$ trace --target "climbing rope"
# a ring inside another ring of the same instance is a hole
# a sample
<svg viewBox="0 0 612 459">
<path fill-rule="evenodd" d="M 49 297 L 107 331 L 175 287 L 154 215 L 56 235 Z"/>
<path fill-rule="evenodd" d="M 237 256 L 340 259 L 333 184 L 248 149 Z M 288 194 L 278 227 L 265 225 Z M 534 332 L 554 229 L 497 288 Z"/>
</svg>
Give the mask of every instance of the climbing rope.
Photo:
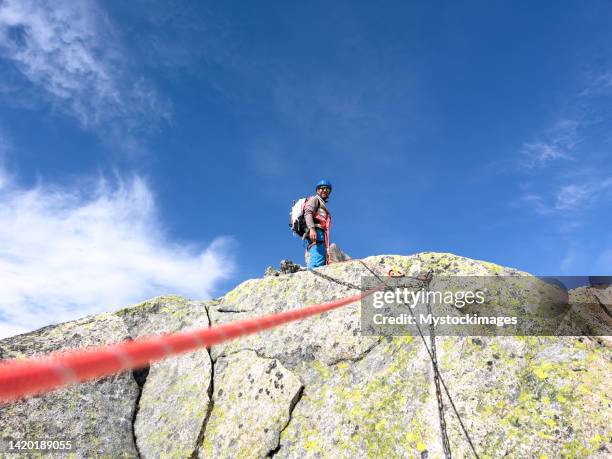
<svg viewBox="0 0 612 459">
<path fill-rule="evenodd" d="M 436 352 L 436 346 L 434 326 L 430 321 L 430 333 L 431 351 L 429 354 L 434 372 L 434 382 L 436 394 L 441 435 L 441 441 L 444 453 L 446 459 L 452 459 L 452 456 L 445 418 L 443 398 L 440 386 L 440 375 Z M 424 278 L 415 278 L 422 283 L 426 294 L 427 293 L 432 276 L 431 277 L 431 269 Z M 383 283 L 389 288 L 390 286 L 374 271 L 367 266 L 364 262 L 360 260 L 361 264 L 382 283 Z M 431 314 L 431 307 L 428 296 L 426 295 L 427 300 L 426 303 L 428 313 Z"/>
<path fill-rule="evenodd" d="M 218 344 L 231 339 L 265 330 L 293 321 L 302 319 L 361 300 L 377 291 L 393 288 L 361 260 L 357 261 L 381 282 L 377 287 L 366 290 L 359 286 L 315 271 L 310 271 L 314 274 L 343 286 L 360 291 L 360 293 L 332 301 L 292 310 L 192 331 L 159 336 L 116 344 L 56 353 L 47 356 L 0 361 L 0 403 L 19 399 L 29 395 L 44 393 L 73 383 L 87 381 L 125 371 L 144 367 L 155 361 L 171 356 Z M 414 321 L 430 358 L 437 379 L 442 385 L 465 435 L 476 458 L 479 457 L 439 370 L 435 350 L 435 336 L 432 329 L 432 349 L 429 348 L 417 320 Z M 450 450 L 444 417 L 444 409 L 440 387 L 436 383 L 436 388 L 445 455 L 450 458 Z M 428 289 L 431 278 L 431 270 L 426 277 L 400 276 L 406 279 L 412 279 L 422 282 Z M 408 307 L 410 314 L 414 317 L 412 310 Z"/>
<path fill-rule="evenodd" d="M 460 424 L 462 430 L 466 438 L 475 457 L 479 459 L 479 456 L 477 452 L 470 436 L 467 430 L 452 398 L 449 390 L 436 364 L 434 368 L 437 375 L 447 396 L 455 414 Z M 409 307 L 409 311 L 412 317 L 415 318 L 415 323 L 420 336 L 427 351 L 432 361 L 435 359 L 431 351 L 427 345 L 425 337 L 411 309 Z"/>
<path fill-rule="evenodd" d="M 326 280 L 348 288 L 351 289 L 362 291 L 364 291 L 363 287 L 344 281 L 322 273 L 317 271 L 311 270 L 310 272 L 316 276 Z"/>
<path fill-rule="evenodd" d="M 277 313 L 186 332 L 157 336 L 109 345 L 54 353 L 46 356 L 0 361 L 0 403 L 19 399 L 29 395 L 45 393 L 72 383 L 87 381 L 125 371 L 148 366 L 152 362 L 183 353 L 218 344 L 242 336 L 255 333 L 294 321 L 303 319 L 359 301 L 382 288 L 382 284 L 374 288 L 332 301 Z"/>
<path fill-rule="evenodd" d="M 432 320 L 429 324 L 430 330 L 431 358 L 432 365 L 434 369 L 434 381 L 436 392 L 441 433 L 443 450 L 446 458 L 451 459 L 452 455 L 447 430 L 444 411 L 445 412 L 442 394 L 440 387 L 440 376 L 439 367 L 437 359 L 435 328 Z M 427 293 L 429 290 L 429 281 L 425 283 L 426 305 L 428 314 L 431 316 L 432 313 L 431 306 Z"/>
<path fill-rule="evenodd" d="M 339 279 L 333 277 L 318 271 L 314 270 L 309 270 L 309 272 L 316 276 L 345 287 L 352 289 L 363 291 L 368 289 L 361 286 Z M 332 264 L 336 265 L 342 263 L 348 263 L 356 261 L 366 268 L 370 272 L 382 282 L 384 283 L 376 273 L 361 260 L 354 260 L 353 259 L 334 263 Z M 390 270 L 389 273 L 390 277 L 399 277 L 412 279 L 416 280 L 423 281 L 423 279 L 417 276 L 408 276 L 400 275 L 395 270 Z M 386 290 L 392 289 L 388 284 Z"/>
<path fill-rule="evenodd" d="M 436 354 L 435 339 L 435 334 L 433 328 L 433 323 L 430 323 L 430 340 L 432 346 L 430 350 L 424 335 L 414 314 L 412 308 L 408 307 L 408 311 L 415 320 L 414 321 L 422 341 L 431 361 L 434 372 L 434 378 L 441 430 L 441 440 L 445 457 L 451 458 L 451 451 L 444 414 L 444 407 L 442 395 L 440 388 L 440 382 L 448 398 L 452 408 L 460 424 L 462 430 L 466 438 L 475 457 L 480 459 L 475 447 L 452 398 L 445 382 L 440 372 Z M 422 283 L 426 291 L 428 291 L 433 272 L 430 269 L 425 276 L 401 276 L 395 275 L 391 277 L 403 277 L 401 278 L 416 280 Z M 362 265 L 383 284 L 388 288 L 392 288 L 378 274 L 367 266 L 363 261 L 359 260 Z M 428 314 L 431 314 L 431 307 L 428 296 L 426 294 Z"/>
</svg>

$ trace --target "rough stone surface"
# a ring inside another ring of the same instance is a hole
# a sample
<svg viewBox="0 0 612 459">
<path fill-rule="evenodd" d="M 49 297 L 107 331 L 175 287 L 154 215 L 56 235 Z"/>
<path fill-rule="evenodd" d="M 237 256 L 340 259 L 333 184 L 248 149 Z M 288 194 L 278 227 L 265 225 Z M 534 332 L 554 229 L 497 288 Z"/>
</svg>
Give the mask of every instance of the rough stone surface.
<svg viewBox="0 0 612 459">
<path fill-rule="evenodd" d="M 610 351 L 585 338 L 565 337 L 483 337 L 462 339 L 459 343 L 455 337 L 438 338 L 439 359 L 443 376 L 451 385 L 457 406 L 468 426 L 474 441 L 487 456 L 499 457 L 609 457 L 612 408 L 608 395 L 612 389 L 609 377 L 612 368 Z M 453 416 L 449 416 L 449 436 L 458 458 L 470 456 L 469 448 L 462 435 L 459 424 Z"/>
<path fill-rule="evenodd" d="M 154 363 L 149 369 L 139 401 L 134 430 L 138 450 L 143 458 L 170 457 L 188 457 L 195 451 L 200 431 L 209 407 L 208 391 L 210 387 L 212 375 L 212 363 L 206 349 Z M 190 301 L 178 296 L 162 296 L 119 311 L 115 313 L 126 322 L 133 338 L 153 335 L 209 326 L 207 307 L 216 303 Z"/>
<path fill-rule="evenodd" d="M 46 395 L 33 397 L 6 405 L 0 405 L 0 437 L 18 439 L 71 439 L 75 457 L 137 457 L 132 431 L 132 420 L 139 391 L 131 372 L 126 372 L 79 385 L 73 385 Z M 4 358 L 19 358 L 66 349 L 114 343 L 128 338 L 127 328 L 119 318 L 111 314 L 103 314 L 44 328 L 33 332 L 1 340 Z"/>
<path fill-rule="evenodd" d="M 201 351 L 152 365 L 144 384 L 136 424 L 136 442 L 143 457 L 253 457 L 393 457 L 442 458 L 436 400 L 429 357 L 419 337 L 361 336 L 359 304 L 352 304 L 324 314 L 215 346 L 208 353 Z M 612 345 L 607 337 L 437 337 L 437 346 L 441 372 L 481 458 L 522 457 L 609 457 L 612 452 L 612 407 L 611 403 Z M 358 290 L 303 271 L 247 280 L 217 300 L 205 303 L 164 296 L 117 312 L 60 325 L 0 341 L 0 355 L 8 358 L 70 346 L 80 346 L 179 330 L 215 325 L 305 306 L 355 294 Z M 131 422 L 138 398 L 138 387 L 129 373 L 0 408 L 1 433 L 23 432 L 39 435 L 65 433 L 90 439 L 91 446 L 82 457 L 136 456 Z M 392 270 L 413 276 L 431 269 L 438 281 L 445 276 L 529 276 L 518 270 L 449 254 L 428 252 L 410 256 L 384 255 L 362 260 L 380 275 Z M 607 294 L 600 286 L 575 289 L 569 292 L 570 303 L 579 305 L 566 319 L 589 334 L 603 329 Z M 317 269 L 320 274 L 359 286 L 362 276 L 372 275 L 357 259 Z M 445 398 L 447 428 L 454 457 L 471 457 L 469 446 Z M 511 313 L 529 312 L 529 297 L 510 289 L 503 303 Z"/>
<path fill-rule="evenodd" d="M 347 261 L 351 259 L 351 257 L 345 253 L 339 248 L 337 244 L 333 243 L 332 243 L 329 248 L 330 252 L 330 260 L 333 262 L 340 262 Z"/>
<path fill-rule="evenodd" d="M 612 328 L 612 286 L 606 288 L 598 287 L 580 287 L 569 291 L 570 303 L 574 305 L 568 318 L 566 325 L 574 330 L 579 330 L 582 334 L 589 335 L 601 335 L 600 340 L 604 341 L 612 346 L 612 337 L 609 332 Z"/>
<path fill-rule="evenodd" d="M 277 358 L 288 368 L 292 368 L 301 362 L 319 359 L 328 364 L 345 359 L 358 358 L 378 341 L 379 337 L 366 337 L 359 334 L 360 318 L 358 304 L 351 304 L 346 307 L 266 331 L 258 335 L 253 335 L 212 348 L 213 359 L 223 353 L 229 353 L 239 349 L 252 349 L 269 358 Z M 306 305 L 328 301 L 357 293 L 355 290 L 334 284 L 305 271 L 290 275 L 246 281 L 223 298 L 217 307 L 212 307 L 210 311 L 212 323 L 223 323 L 242 319 L 256 315 L 273 313 Z M 342 277 L 341 270 L 348 269 L 345 279 L 359 284 L 359 275 L 364 273 L 361 267 L 333 265 L 324 269 L 332 275 L 335 271 Z"/>
<path fill-rule="evenodd" d="M 280 271 L 276 270 L 271 266 L 268 266 L 265 271 L 264 273 L 264 277 L 277 276 L 278 276 L 282 273 Z"/>
<path fill-rule="evenodd" d="M 208 391 L 211 381 L 211 362 L 207 350 L 202 350 L 159 362 L 152 365 L 141 395 L 135 426 L 135 433 L 139 450 L 143 458 L 172 457 L 189 457 L 197 447 L 197 441 L 209 407 Z"/>
<path fill-rule="evenodd" d="M 436 409 L 431 406 L 430 381 L 431 368 L 426 360 L 423 347 L 411 337 L 387 339 L 366 354 L 363 359 L 356 362 L 345 361 L 329 366 L 316 361 L 301 368 L 305 384 L 304 394 L 294 410 L 291 422 L 281 437 L 281 446 L 276 456 L 293 458 L 310 457 L 363 457 L 367 454 L 373 457 L 419 457 L 426 449 L 426 445 L 436 448 Z"/>
<path fill-rule="evenodd" d="M 304 385 L 303 395 L 293 410 L 291 421 L 281 435 L 278 457 L 442 457 L 435 394 L 430 363 L 420 339 L 410 337 L 378 338 L 359 335 L 359 308 L 354 304 L 341 309 L 213 348 L 213 356 L 251 348 L 261 357 L 276 358 L 300 378 Z M 612 408 L 609 400 L 610 384 L 604 376 L 612 371 L 610 348 L 598 338 L 552 337 L 438 337 L 438 350 L 442 371 L 456 405 L 481 457 L 607 457 L 612 450 L 610 422 Z M 226 322 L 343 297 L 356 291 L 304 272 L 288 276 L 246 281 L 224 296 L 210 312 L 212 324 Z M 434 276 L 529 276 L 515 269 L 447 254 L 424 253 L 412 256 L 382 256 L 365 259 L 366 264 L 381 275 L 393 269 L 412 276 L 433 269 Z M 322 274 L 359 285 L 360 276 L 371 275 L 357 260 L 319 269 Z M 447 420 L 451 445 L 456 457 L 470 457 L 469 446 L 447 401 Z M 515 312 L 526 311 L 518 298 L 508 297 L 508 310 Z"/>
<path fill-rule="evenodd" d="M 279 269 L 277 270 L 270 266 L 267 267 L 264 273 L 264 277 L 275 276 L 279 276 L 283 274 L 290 274 L 306 269 L 298 264 L 295 263 L 290 260 L 282 259 L 279 265 Z"/>
<path fill-rule="evenodd" d="M 283 259 L 280 263 L 280 273 L 283 274 L 291 274 L 299 271 L 304 268 L 302 268 L 299 264 L 294 263 L 290 260 Z"/>
<path fill-rule="evenodd" d="M 245 350 L 226 356 L 219 357 L 215 365 L 214 390 L 214 406 L 204 434 L 204 442 L 198 453 L 201 458 L 265 457 L 278 446 L 280 433 L 286 426 L 289 421 L 291 412 L 297 401 L 302 389 L 301 381 L 277 360 L 258 357 L 254 351 Z"/>
<path fill-rule="evenodd" d="M 177 295 L 166 295 L 157 297 L 141 303 L 120 310 L 114 313 L 125 322 L 131 337 L 136 338 L 173 332 L 192 325 L 197 321 L 201 321 L 206 324 L 208 323 L 207 306 L 216 304 L 215 301 L 202 302 L 198 301 L 191 301 Z"/>
<path fill-rule="evenodd" d="M 599 287 L 601 288 L 595 287 L 591 288 L 592 292 L 597 299 L 601 306 L 604 310 L 610 316 L 612 313 L 609 308 L 612 308 L 612 287 L 607 286 L 607 288 Z"/>
</svg>

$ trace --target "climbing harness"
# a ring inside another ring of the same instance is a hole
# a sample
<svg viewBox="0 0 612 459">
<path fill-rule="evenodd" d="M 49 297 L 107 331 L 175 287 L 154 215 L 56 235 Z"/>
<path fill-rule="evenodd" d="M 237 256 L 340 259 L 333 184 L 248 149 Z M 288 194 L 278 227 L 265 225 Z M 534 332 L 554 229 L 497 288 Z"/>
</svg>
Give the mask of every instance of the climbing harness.
<svg viewBox="0 0 612 459">
<path fill-rule="evenodd" d="M 331 214 L 327 208 L 324 200 L 319 195 L 314 195 L 294 201 L 290 214 L 290 221 L 289 226 L 295 234 L 301 236 L 303 240 L 309 238 L 309 231 L 306 225 L 305 216 L 305 207 L 311 199 L 317 200 L 319 204 L 317 211 L 312 215 L 315 222 L 315 227 L 323 231 L 324 237 L 324 241 L 315 240 L 310 242 L 305 250 L 309 252 L 312 247 L 321 242 L 325 245 L 326 252 L 325 265 L 331 264 L 330 254 L 330 250 Z"/>
</svg>

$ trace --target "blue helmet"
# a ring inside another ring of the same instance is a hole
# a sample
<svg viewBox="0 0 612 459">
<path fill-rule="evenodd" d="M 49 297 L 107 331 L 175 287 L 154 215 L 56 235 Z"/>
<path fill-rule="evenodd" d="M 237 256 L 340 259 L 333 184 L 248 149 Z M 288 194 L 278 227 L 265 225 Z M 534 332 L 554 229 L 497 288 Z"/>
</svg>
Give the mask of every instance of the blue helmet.
<svg viewBox="0 0 612 459">
<path fill-rule="evenodd" d="M 328 187 L 332 190 L 332 186 L 331 182 L 325 179 L 322 179 L 317 183 L 316 188 L 317 189 L 324 186 Z"/>
</svg>

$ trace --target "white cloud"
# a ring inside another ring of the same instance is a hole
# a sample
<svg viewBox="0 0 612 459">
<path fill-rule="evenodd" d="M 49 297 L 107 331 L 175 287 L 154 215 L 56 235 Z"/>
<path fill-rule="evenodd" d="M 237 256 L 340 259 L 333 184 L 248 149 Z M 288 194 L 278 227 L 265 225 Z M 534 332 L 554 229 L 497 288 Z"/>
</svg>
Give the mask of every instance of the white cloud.
<svg viewBox="0 0 612 459">
<path fill-rule="evenodd" d="M 542 166 L 548 162 L 557 159 L 573 159 L 568 154 L 561 150 L 558 146 L 553 143 L 535 142 L 537 143 L 526 143 L 523 147 L 522 152 L 526 159 L 525 165 L 529 167 Z"/>
<path fill-rule="evenodd" d="M 571 211 L 573 217 L 584 211 L 597 208 L 610 202 L 612 187 L 612 177 L 601 180 L 594 178 L 581 183 L 572 183 L 559 187 L 552 198 L 545 199 L 542 195 L 529 191 L 525 191 L 521 196 L 521 200 L 529 205 L 540 215 L 553 215 L 568 216 Z M 582 222 L 574 220 L 567 220 L 561 229 L 564 232 L 569 232 L 582 226 Z"/>
<path fill-rule="evenodd" d="M 8 324 L 0 322 L 0 339 L 28 332 L 29 331 L 27 328 L 19 326 L 15 326 Z"/>
<path fill-rule="evenodd" d="M 592 180 L 586 183 L 578 184 L 571 184 L 563 186 L 556 195 L 555 209 L 562 211 L 592 208 L 607 202 L 609 198 L 608 194 L 609 190 L 612 186 L 612 177 L 600 181 Z"/>
<path fill-rule="evenodd" d="M 9 181 L 9 176 L 4 166 L 3 161 L 4 154 L 6 150 L 6 145 L 0 133 L 0 191 L 8 185 Z"/>
<path fill-rule="evenodd" d="M 24 76 L 37 87 L 42 88 L 53 104 L 78 119 L 84 128 L 91 129 L 104 123 L 120 120 L 128 131 L 145 128 L 143 120 L 152 121 L 169 115 L 167 109 L 149 84 L 129 71 L 129 61 L 108 18 L 92 0 L 74 1 L 62 0 L 53 2 L 29 0 L 5 0 L 0 3 L 0 55 L 12 61 Z"/>
<path fill-rule="evenodd" d="M 31 189 L 22 189 L 11 185 L 0 192 L 0 335 L 34 329 L 44 325 L 74 319 L 88 314 L 111 310 L 161 294 L 175 293 L 199 299 L 210 297 L 217 282 L 230 274 L 233 269 L 230 238 L 218 238 L 203 250 L 195 247 L 170 241 L 165 234 L 156 212 L 154 199 L 147 185 L 142 179 L 137 177 L 113 186 L 102 180 L 89 187 L 89 192 L 40 185 Z"/>
<path fill-rule="evenodd" d="M 561 159 L 566 160 L 571 160 L 575 159 L 571 152 L 575 149 L 580 140 L 577 132 L 580 126 L 578 122 L 571 120 L 564 120 L 559 122 L 551 128 L 541 133 L 537 141 L 528 143 L 524 143 L 521 149 L 521 166 L 529 168 L 544 167 L 550 162 Z"/>
<path fill-rule="evenodd" d="M 597 74 L 592 77 L 587 85 L 584 90 L 579 93 L 579 97 L 586 98 L 602 95 L 600 94 L 607 92 L 612 86 L 612 70 L 607 72 Z"/>
<path fill-rule="evenodd" d="M 529 205 L 540 215 L 547 215 L 551 214 L 552 210 L 551 208 L 545 201 L 541 196 L 533 193 L 524 193 L 521 197 L 522 201 L 526 202 Z"/>
<path fill-rule="evenodd" d="M 559 210 L 573 210 L 585 205 L 592 196 L 595 191 L 594 187 L 587 185 L 571 184 L 562 187 L 556 195 L 556 199 L 555 208 Z"/>
</svg>

